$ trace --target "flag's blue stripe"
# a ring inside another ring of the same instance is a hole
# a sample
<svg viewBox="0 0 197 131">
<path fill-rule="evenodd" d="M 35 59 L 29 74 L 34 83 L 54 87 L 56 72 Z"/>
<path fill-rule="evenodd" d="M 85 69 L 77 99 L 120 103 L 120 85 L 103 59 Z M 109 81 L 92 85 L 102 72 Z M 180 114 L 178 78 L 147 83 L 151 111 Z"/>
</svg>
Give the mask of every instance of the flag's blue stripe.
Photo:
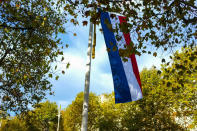
<svg viewBox="0 0 197 131">
<path fill-rule="evenodd" d="M 119 54 L 118 48 L 116 44 L 116 40 L 114 34 L 107 26 L 106 22 L 108 21 L 109 24 L 111 24 L 110 18 L 108 13 L 106 12 L 101 12 L 101 23 L 104 35 L 105 42 L 108 49 L 110 49 L 110 51 L 108 51 L 108 54 L 110 62 L 113 78 L 115 94 L 115 103 L 122 103 L 132 101 L 129 87 L 126 76 L 124 70 L 122 62 L 120 57 Z M 113 48 L 117 49 L 114 52 Z"/>
</svg>

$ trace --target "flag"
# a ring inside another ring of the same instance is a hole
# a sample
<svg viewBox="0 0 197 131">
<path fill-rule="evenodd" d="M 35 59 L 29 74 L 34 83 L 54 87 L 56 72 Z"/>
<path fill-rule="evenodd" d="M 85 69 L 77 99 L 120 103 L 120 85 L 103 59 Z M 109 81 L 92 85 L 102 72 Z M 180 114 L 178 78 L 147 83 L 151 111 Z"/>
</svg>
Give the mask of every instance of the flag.
<svg viewBox="0 0 197 131">
<path fill-rule="evenodd" d="M 120 31 L 119 24 L 123 24 L 126 23 L 126 17 L 115 15 L 113 15 L 107 12 L 104 12 L 100 11 L 101 15 L 101 24 L 107 49 L 108 49 L 108 54 L 113 78 L 115 97 L 115 103 L 123 103 L 132 101 L 136 101 L 140 99 L 142 99 L 142 94 L 141 83 L 137 64 L 135 56 L 135 54 L 131 55 L 127 62 L 124 62 L 122 58 L 120 57 L 119 53 L 119 49 L 124 49 L 124 45 L 127 44 L 127 45 L 131 43 L 130 33 L 124 33 Z M 113 29 L 118 29 L 118 31 L 113 31 Z M 118 38 L 115 36 L 119 36 Z"/>
</svg>

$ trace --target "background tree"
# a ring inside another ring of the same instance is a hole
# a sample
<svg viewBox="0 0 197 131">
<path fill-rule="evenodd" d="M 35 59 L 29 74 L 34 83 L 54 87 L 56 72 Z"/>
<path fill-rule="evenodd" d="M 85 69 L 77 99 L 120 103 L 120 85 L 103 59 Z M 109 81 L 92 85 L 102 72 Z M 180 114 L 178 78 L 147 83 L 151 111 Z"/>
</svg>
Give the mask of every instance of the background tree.
<svg viewBox="0 0 197 131">
<path fill-rule="evenodd" d="M 19 115 L 17 115 L 13 117 L 8 117 L 5 119 L 3 119 L 2 124 L 0 131 L 39 131 L 53 131 L 57 129 L 57 124 L 58 120 L 57 115 L 58 114 L 57 103 L 47 101 L 42 103 L 37 104 L 33 110 L 28 112 L 29 113 L 23 113 Z M 63 127 L 59 128 L 62 129 L 62 128 Z"/>
<path fill-rule="evenodd" d="M 3 119 L 1 124 L 0 131 L 14 131 L 12 130 L 17 131 L 22 131 L 20 130 L 24 131 L 28 131 L 26 125 L 25 126 L 25 121 L 24 121 L 20 119 L 15 116 L 16 117 L 12 117 L 8 118 L 7 116 L 7 119 Z"/>
<path fill-rule="evenodd" d="M 187 117 L 193 120 L 194 120 L 192 125 L 190 121 L 185 123 L 190 124 L 195 127 L 197 118 L 196 114 L 197 106 L 196 108 L 197 102 L 197 95 L 196 97 L 197 91 L 197 80 L 196 82 L 197 74 L 197 47 L 191 48 L 192 47 L 188 47 L 186 48 L 182 48 L 182 52 L 175 52 L 173 56 L 171 58 L 171 63 L 165 63 L 163 66 L 161 70 L 162 70 L 163 84 L 165 84 L 168 89 L 168 93 L 172 94 L 171 97 L 170 101 L 172 101 L 176 100 L 176 102 L 174 102 L 174 106 L 176 110 L 174 114 L 178 117 Z"/>
<path fill-rule="evenodd" d="M 84 97 L 83 92 L 82 92 L 78 94 L 75 99 L 65 110 L 62 114 L 64 130 L 67 131 L 80 130 L 81 125 L 82 115 L 83 95 Z M 91 93 L 90 94 L 89 99 L 89 103 L 88 120 L 88 130 L 94 130 L 98 127 L 97 126 L 96 124 L 98 120 L 98 116 L 100 115 L 100 106 L 99 99 L 95 94 Z"/>
<path fill-rule="evenodd" d="M 58 118 L 57 116 L 58 112 L 58 108 L 56 103 L 55 102 L 51 102 L 47 101 L 46 102 L 40 103 L 36 105 L 34 110 L 28 112 L 28 114 L 23 114 L 26 116 L 24 116 L 26 124 L 26 125 L 28 128 L 28 130 L 35 131 L 53 131 L 57 129 Z"/>
<path fill-rule="evenodd" d="M 56 61 L 57 56 L 64 54 L 58 47 L 60 47 L 61 43 L 60 39 L 57 38 L 58 33 L 65 33 L 65 29 L 62 25 L 66 22 L 65 17 L 62 16 L 60 11 L 61 3 L 54 3 L 53 1 L 43 0 L 20 0 L 22 1 L 14 0 L 6 0 L 4 1 L 0 1 L 0 102 L 1 100 L 0 110 L 8 111 L 7 110 L 18 112 L 18 111 L 22 111 L 27 109 L 28 104 L 34 104 L 40 102 L 45 96 L 48 93 L 52 94 L 51 88 L 52 86 L 50 82 L 48 81 L 48 77 L 52 77 L 51 73 L 55 69 L 52 69 L 51 63 Z"/>
</svg>

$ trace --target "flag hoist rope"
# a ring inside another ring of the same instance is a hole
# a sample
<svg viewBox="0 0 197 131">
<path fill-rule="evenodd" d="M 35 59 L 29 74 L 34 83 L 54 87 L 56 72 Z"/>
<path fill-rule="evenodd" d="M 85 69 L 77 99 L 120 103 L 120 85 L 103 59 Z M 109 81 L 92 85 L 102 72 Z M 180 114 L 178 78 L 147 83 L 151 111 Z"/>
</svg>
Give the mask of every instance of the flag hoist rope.
<svg viewBox="0 0 197 131">
<path fill-rule="evenodd" d="M 92 54 L 92 59 L 95 59 L 95 53 L 96 39 L 96 22 L 94 25 L 94 36 L 93 41 Z"/>
<path fill-rule="evenodd" d="M 88 123 L 88 109 L 89 95 L 89 91 L 90 79 L 91 63 L 92 46 L 92 41 L 93 27 L 93 23 L 91 22 L 90 21 L 89 37 L 88 45 L 87 58 L 86 68 L 85 81 L 84 96 L 83 107 L 82 116 L 81 131 L 87 131 Z M 95 0 L 92 0 L 92 4 L 94 1 Z"/>
</svg>

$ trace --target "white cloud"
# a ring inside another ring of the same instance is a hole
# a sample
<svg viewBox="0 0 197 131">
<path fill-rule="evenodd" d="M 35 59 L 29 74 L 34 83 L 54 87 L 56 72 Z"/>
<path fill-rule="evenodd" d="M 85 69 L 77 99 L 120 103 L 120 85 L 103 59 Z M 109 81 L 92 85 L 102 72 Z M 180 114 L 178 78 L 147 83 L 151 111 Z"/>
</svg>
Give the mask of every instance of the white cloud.
<svg viewBox="0 0 197 131">
<path fill-rule="evenodd" d="M 63 63 L 68 63 L 68 62 L 70 63 L 70 67 L 68 69 L 68 73 L 71 73 L 80 71 L 84 71 L 85 69 L 85 58 L 84 58 L 80 55 L 81 54 L 76 52 L 72 51 L 74 52 L 64 53 L 64 57 L 65 59 L 62 63 L 64 64 L 60 64 L 60 68 L 65 68 L 65 64 Z"/>
</svg>

